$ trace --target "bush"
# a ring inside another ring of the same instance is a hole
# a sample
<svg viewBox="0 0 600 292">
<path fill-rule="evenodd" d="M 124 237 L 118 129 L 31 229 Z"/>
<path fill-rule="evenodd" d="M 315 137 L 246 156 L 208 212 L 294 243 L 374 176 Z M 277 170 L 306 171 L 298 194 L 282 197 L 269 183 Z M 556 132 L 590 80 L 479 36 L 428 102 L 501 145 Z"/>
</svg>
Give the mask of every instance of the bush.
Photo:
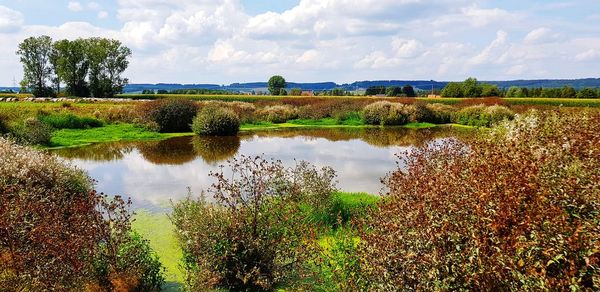
<svg viewBox="0 0 600 292">
<path fill-rule="evenodd" d="M 63 165 L 59 159 L 51 155 L 35 151 L 0 138 L 0 287 L 10 287 L 16 291 L 51 291 L 84 290 L 91 285 L 98 287 L 102 290 L 114 290 L 118 283 L 109 279 L 116 279 L 125 274 L 130 275 L 132 279 L 160 278 L 160 274 L 156 269 L 156 261 L 152 264 L 140 260 L 148 257 L 149 249 L 136 248 L 135 252 L 128 253 L 126 257 L 118 257 L 113 251 L 127 251 L 130 235 L 129 216 L 126 210 L 127 203 L 117 196 L 113 201 L 93 191 L 91 179 L 82 171 Z M 106 278 L 98 277 L 96 262 L 100 259 L 105 262 Z M 134 287 L 142 288 L 140 280 L 132 283 Z M 100 251 L 102 245 L 110 247 L 106 253 Z M 123 261 L 128 264 L 120 266 L 112 264 Z"/>
<path fill-rule="evenodd" d="M 8 118 L 2 114 L 0 114 L 0 135 L 5 134 L 9 132 L 8 125 Z"/>
<path fill-rule="evenodd" d="M 294 107 L 287 105 L 276 105 L 275 106 L 271 106 L 258 110 L 257 114 L 260 118 L 273 123 L 284 123 L 290 120 L 297 119 L 298 117 L 298 111 Z"/>
<path fill-rule="evenodd" d="M 329 169 L 317 170 L 306 163 L 300 163 L 295 169 L 285 169 L 281 162 L 267 161 L 260 158 L 241 157 L 230 162 L 226 177 L 222 169 L 217 173 L 210 174 L 217 180 L 209 192 L 214 199 L 214 203 L 207 202 L 203 196 L 197 200 L 189 198 L 176 204 L 171 218 L 176 228 L 177 236 L 184 250 L 188 289 L 193 291 L 218 288 L 238 291 L 261 290 L 272 290 L 303 278 L 303 268 L 306 264 L 305 246 L 309 241 L 310 234 L 306 216 L 300 205 L 308 205 L 312 208 L 323 208 L 322 203 L 328 201 L 333 188 L 334 172 Z"/>
<path fill-rule="evenodd" d="M 362 279 L 371 289 L 390 290 L 479 290 L 487 291 L 594 290 L 600 283 L 600 254 L 598 250 L 600 227 L 600 147 L 599 114 L 582 114 L 538 113 L 534 112 L 503 123 L 484 138 L 467 143 L 451 142 L 441 145 L 429 145 L 412 150 L 399 164 L 399 168 L 384 179 L 389 192 L 379 209 L 368 222 L 359 245 Z"/>
<path fill-rule="evenodd" d="M 190 100 L 179 98 L 171 98 L 152 101 L 142 105 L 141 112 L 145 112 L 144 116 L 146 120 L 151 121 L 157 124 L 160 132 L 166 133 L 177 132 L 190 132 L 192 122 L 198 111 L 198 105 L 194 102 Z"/>
<path fill-rule="evenodd" d="M 34 118 L 30 118 L 25 120 L 23 124 L 15 126 L 12 130 L 12 132 L 17 140 L 23 144 L 38 145 L 43 145 L 47 146 L 50 145 L 52 134 L 52 128 L 48 125 L 39 121 L 38 119 Z"/>
<path fill-rule="evenodd" d="M 85 117 L 78 117 L 73 114 L 69 113 L 57 114 L 48 114 L 42 113 L 38 114 L 38 118 L 41 122 L 50 126 L 56 129 L 85 129 L 89 128 L 102 127 L 103 123 L 99 120 L 93 118 Z"/>
<path fill-rule="evenodd" d="M 454 120 L 458 124 L 474 126 L 481 127 L 488 127 L 501 121 L 505 119 L 512 119 L 514 116 L 514 112 L 507 108 L 503 106 L 491 106 L 487 107 L 484 105 L 478 105 L 465 108 L 455 113 Z"/>
<path fill-rule="evenodd" d="M 449 105 L 434 103 L 436 104 L 426 104 L 427 107 L 431 112 L 430 120 L 424 122 L 429 122 L 437 124 L 446 124 L 452 122 L 452 116 L 456 109 Z"/>
<path fill-rule="evenodd" d="M 393 103 L 386 101 L 381 101 L 369 105 L 364 108 L 362 112 L 363 119 L 367 124 L 374 125 L 403 125 L 409 122 L 414 114 L 415 108 L 411 105 L 407 105 L 399 103 Z"/>
<path fill-rule="evenodd" d="M 224 136 L 232 136 L 238 133 L 240 126 L 240 121 L 237 115 L 232 110 L 212 107 L 207 107 L 203 109 L 194 120 L 192 127 L 193 132 L 199 135 Z"/>
<path fill-rule="evenodd" d="M 204 101 L 199 103 L 201 107 L 219 107 L 229 109 L 235 112 L 239 118 L 241 124 L 247 123 L 251 123 L 255 121 L 255 116 L 256 108 L 254 104 L 247 102 L 234 101 L 230 102 L 218 101 Z"/>
</svg>

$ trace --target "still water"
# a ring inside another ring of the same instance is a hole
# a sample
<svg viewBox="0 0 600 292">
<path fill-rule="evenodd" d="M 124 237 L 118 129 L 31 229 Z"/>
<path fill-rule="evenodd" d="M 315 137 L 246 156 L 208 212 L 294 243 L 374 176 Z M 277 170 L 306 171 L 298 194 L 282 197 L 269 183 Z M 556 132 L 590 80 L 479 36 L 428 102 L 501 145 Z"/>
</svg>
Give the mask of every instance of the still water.
<svg viewBox="0 0 600 292">
<path fill-rule="evenodd" d="M 401 128 L 371 128 L 367 129 L 298 129 L 248 133 L 243 133 L 236 137 L 182 137 L 156 142 L 129 142 L 105 143 L 79 148 L 57 150 L 54 153 L 68 160 L 76 166 L 87 171 L 96 182 L 97 191 L 109 194 L 117 194 L 131 197 L 134 207 L 157 211 L 169 208 L 171 199 L 175 201 L 188 196 L 188 190 L 195 195 L 210 187 L 213 181 L 208 175 L 211 171 L 215 171 L 229 159 L 238 155 L 254 156 L 258 155 L 279 160 L 289 166 L 293 166 L 296 160 L 305 160 L 317 166 L 331 166 L 338 174 L 338 188 L 344 191 L 378 193 L 382 192 L 381 178 L 396 168 L 399 160 L 396 156 L 415 146 L 442 142 L 459 134 L 455 130 L 444 128 L 413 130 Z"/>
</svg>

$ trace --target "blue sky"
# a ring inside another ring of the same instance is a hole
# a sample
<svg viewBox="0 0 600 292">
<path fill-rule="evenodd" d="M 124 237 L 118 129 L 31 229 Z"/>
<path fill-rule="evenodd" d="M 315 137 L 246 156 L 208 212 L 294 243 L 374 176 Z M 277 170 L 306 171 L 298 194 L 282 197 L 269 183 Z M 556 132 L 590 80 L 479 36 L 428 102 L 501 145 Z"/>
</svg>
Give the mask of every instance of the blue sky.
<svg viewBox="0 0 600 292">
<path fill-rule="evenodd" d="M 127 75 L 132 82 L 223 83 L 264 80 L 274 74 L 282 74 L 290 80 L 302 82 L 326 81 L 347 82 L 369 79 L 415 79 L 460 80 L 472 75 L 481 79 L 512 79 L 600 77 L 597 69 L 600 65 L 600 0 L 515 1 L 461 0 L 196 0 L 0 0 L 0 37 L 3 41 L 0 52 L 0 85 L 11 85 L 13 78 L 21 79 L 22 71 L 14 51 L 21 40 L 30 36 L 46 34 L 56 39 L 101 36 L 119 39 L 134 51 Z"/>
</svg>

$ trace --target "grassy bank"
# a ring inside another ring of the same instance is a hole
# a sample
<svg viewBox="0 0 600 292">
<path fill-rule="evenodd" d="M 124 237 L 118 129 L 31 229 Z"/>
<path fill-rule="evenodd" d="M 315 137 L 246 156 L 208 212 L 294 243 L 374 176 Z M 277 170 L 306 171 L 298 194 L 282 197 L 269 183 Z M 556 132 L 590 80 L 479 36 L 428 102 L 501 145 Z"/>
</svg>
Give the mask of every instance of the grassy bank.
<svg viewBox="0 0 600 292">
<path fill-rule="evenodd" d="M 179 136 L 194 135 L 191 133 L 182 133 L 166 134 L 154 132 L 138 126 L 130 124 L 114 124 L 101 127 L 88 129 L 65 129 L 54 132 L 51 141 L 51 148 L 84 146 L 94 143 L 125 141 L 153 141 L 166 139 Z"/>
<path fill-rule="evenodd" d="M 86 129 L 66 129 L 55 131 L 52 136 L 50 148 L 54 149 L 58 148 L 83 146 L 95 143 L 99 143 L 125 141 L 156 141 L 176 137 L 195 135 L 192 133 L 159 133 L 131 124 L 112 124 L 101 127 Z M 325 119 L 321 120 L 296 120 L 281 124 L 268 123 L 246 124 L 241 127 L 241 131 L 255 131 L 279 129 L 294 128 L 361 128 L 378 127 L 378 126 L 343 124 L 335 123 L 334 119 Z M 420 129 L 436 127 L 436 125 L 428 123 L 411 123 L 400 127 L 415 129 Z"/>
<path fill-rule="evenodd" d="M 315 120 L 293 120 L 283 123 L 278 124 L 267 122 L 262 122 L 242 125 L 240 129 L 242 131 L 273 130 L 271 129 L 299 128 L 366 128 L 381 127 L 379 126 L 366 125 L 362 121 L 358 120 L 337 121 L 337 120 L 330 118 Z M 429 123 L 410 123 L 399 127 L 414 129 L 432 128 L 437 126 L 437 125 Z"/>
</svg>

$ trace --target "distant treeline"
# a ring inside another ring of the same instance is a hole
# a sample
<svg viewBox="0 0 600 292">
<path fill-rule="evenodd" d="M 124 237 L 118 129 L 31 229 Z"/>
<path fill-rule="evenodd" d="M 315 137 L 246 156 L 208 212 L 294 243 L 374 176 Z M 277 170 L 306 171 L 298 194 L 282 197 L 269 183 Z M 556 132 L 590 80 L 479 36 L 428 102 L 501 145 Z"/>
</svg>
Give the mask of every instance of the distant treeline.
<svg viewBox="0 0 600 292">
<path fill-rule="evenodd" d="M 514 98 L 519 97 L 542 98 L 584 98 L 588 99 L 600 97 L 600 88 L 587 88 L 577 89 L 571 86 L 564 86 L 561 88 L 545 88 L 539 87 L 535 88 L 521 87 L 514 86 L 507 89 L 501 89 L 496 85 L 480 82 L 473 78 L 469 78 L 463 82 L 452 82 L 448 83 L 441 92 L 441 97 L 446 97 L 459 98 L 463 97 L 467 98 L 486 97 L 503 97 Z"/>
<path fill-rule="evenodd" d="M 382 86 L 371 86 L 366 90 L 365 95 L 369 96 L 384 95 L 390 97 L 416 97 L 417 95 L 415 89 L 410 85 L 404 85 L 403 87 L 397 86 L 388 86 L 390 87 Z"/>
</svg>

